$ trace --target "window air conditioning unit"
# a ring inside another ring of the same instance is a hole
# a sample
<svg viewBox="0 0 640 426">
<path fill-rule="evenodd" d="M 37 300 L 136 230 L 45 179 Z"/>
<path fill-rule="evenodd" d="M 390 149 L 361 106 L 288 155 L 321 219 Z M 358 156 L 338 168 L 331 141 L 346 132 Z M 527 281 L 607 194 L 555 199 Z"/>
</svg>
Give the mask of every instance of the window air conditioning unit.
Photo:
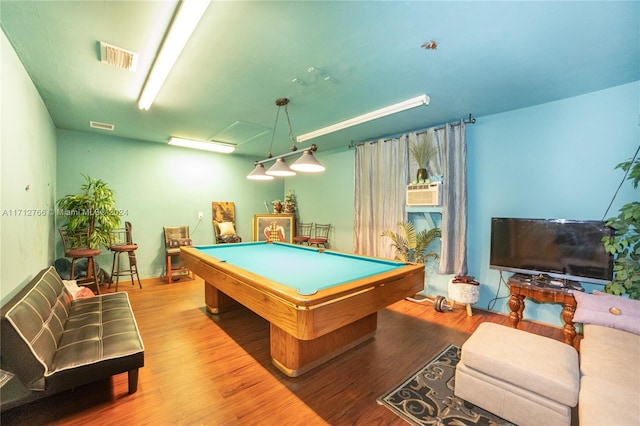
<svg viewBox="0 0 640 426">
<path fill-rule="evenodd" d="M 406 205 L 411 206 L 440 206 L 442 203 L 442 182 L 433 182 L 435 183 L 423 184 L 412 184 L 407 186 L 406 199 Z"/>
</svg>

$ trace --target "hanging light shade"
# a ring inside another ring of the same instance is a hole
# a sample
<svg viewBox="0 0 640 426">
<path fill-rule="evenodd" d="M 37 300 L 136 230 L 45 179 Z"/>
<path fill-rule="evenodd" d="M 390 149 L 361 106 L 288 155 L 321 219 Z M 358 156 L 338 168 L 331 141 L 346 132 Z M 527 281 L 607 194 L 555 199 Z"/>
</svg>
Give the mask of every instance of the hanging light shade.
<svg viewBox="0 0 640 426">
<path fill-rule="evenodd" d="M 247 177 L 248 179 L 255 180 L 270 180 L 274 179 L 274 177 L 266 174 L 263 164 L 256 164 L 255 168 L 254 169 Z"/>
<path fill-rule="evenodd" d="M 300 172 L 316 173 L 325 171 L 325 167 L 317 161 L 311 152 L 311 150 L 305 150 L 302 156 L 295 161 L 290 167 L 292 170 Z"/>
<path fill-rule="evenodd" d="M 318 149 L 317 145 L 313 144 L 303 152 L 302 156 L 289 167 L 283 158 L 295 155 L 299 155 L 287 107 L 289 103 L 289 99 L 285 98 L 276 99 L 277 111 L 270 143 L 266 159 L 254 162 L 255 169 L 246 177 L 250 179 L 261 180 L 273 179 L 273 177 L 288 177 L 296 175 L 296 171 L 302 172 L 315 173 L 324 171 L 325 167 L 316 160 L 312 153 Z M 289 138 L 292 144 L 291 148 L 291 152 L 274 157 L 271 151 L 275 137 L 279 114 L 282 106 L 284 109 L 289 129 Z M 274 163 L 269 169 L 265 171 L 264 164 L 273 161 Z"/>
<path fill-rule="evenodd" d="M 293 176 L 296 174 L 293 170 L 291 170 L 284 160 L 283 158 L 277 158 L 275 162 L 266 172 L 267 175 L 280 177 Z"/>
</svg>

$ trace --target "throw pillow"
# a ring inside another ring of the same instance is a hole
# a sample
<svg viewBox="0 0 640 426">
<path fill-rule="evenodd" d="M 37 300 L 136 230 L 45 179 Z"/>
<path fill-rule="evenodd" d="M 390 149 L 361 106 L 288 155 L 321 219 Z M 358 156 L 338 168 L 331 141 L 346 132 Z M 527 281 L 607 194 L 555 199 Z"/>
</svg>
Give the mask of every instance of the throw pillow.
<svg viewBox="0 0 640 426">
<path fill-rule="evenodd" d="M 235 235 L 236 233 L 233 222 L 222 222 L 218 224 L 218 226 L 220 230 L 220 235 L 222 236 L 231 235 Z"/>
<path fill-rule="evenodd" d="M 595 291 L 592 295 L 577 291 L 573 293 L 577 303 L 577 307 L 573 318 L 574 322 L 587 323 L 609 327 L 629 332 L 640 335 L 640 301 Z"/>
<path fill-rule="evenodd" d="M 78 286 L 76 280 L 63 280 L 63 282 L 66 287 L 71 293 L 74 299 L 78 299 L 85 298 L 94 297 L 95 293 L 90 289 L 86 287 L 82 287 Z"/>
</svg>

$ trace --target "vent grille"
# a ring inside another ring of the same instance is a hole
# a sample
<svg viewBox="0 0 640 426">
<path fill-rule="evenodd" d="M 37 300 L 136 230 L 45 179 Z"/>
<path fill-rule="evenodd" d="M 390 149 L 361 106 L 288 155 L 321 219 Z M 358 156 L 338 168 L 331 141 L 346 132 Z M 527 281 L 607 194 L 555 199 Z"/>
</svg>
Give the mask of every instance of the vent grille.
<svg viewBox="0 0 640 426">
<path fill-rule="evenodd" d="M 135 71 L 138 59 L 138 54 L 112 45 L 100 41 L 101 62 L 104 63 L 109 64 L 118 68 L 126 70 Z"/>
<path fill-rule="evenodd" d="M 113 131 L 115 128 L 114 124 L 96 122 L 94 121 L 90 121 L 89 124 L 91 128 L 94 128 L 104 130 Z"/>
<path fill-rule="evenodd" d="M 406 205 L 411 206 L 440 206 L 442 203 L 442 191 L 440 182 L 426 184 L 408 185 L 406 193 Z"/>
</svg>

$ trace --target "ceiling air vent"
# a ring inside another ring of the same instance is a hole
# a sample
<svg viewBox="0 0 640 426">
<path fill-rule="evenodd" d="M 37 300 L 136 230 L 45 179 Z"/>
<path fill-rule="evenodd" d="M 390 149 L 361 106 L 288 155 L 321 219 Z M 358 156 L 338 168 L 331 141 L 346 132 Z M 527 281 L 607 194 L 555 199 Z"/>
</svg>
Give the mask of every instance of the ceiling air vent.
<svg viewBox="0 0 640 426">
<path fill-rule="evenodd" d="M 113 124 L 103 123 L 92 121 L 89 122 L 91 128 L 99 129 L 103 130 L 112 131 L 116 128 Z"/>
<path fill-rule="evenodd" d="M 100 41 L 101 62 L 106 63 L 125 70 L 135 71 L 137 64 L 138 54 Z"/>
</svg>

